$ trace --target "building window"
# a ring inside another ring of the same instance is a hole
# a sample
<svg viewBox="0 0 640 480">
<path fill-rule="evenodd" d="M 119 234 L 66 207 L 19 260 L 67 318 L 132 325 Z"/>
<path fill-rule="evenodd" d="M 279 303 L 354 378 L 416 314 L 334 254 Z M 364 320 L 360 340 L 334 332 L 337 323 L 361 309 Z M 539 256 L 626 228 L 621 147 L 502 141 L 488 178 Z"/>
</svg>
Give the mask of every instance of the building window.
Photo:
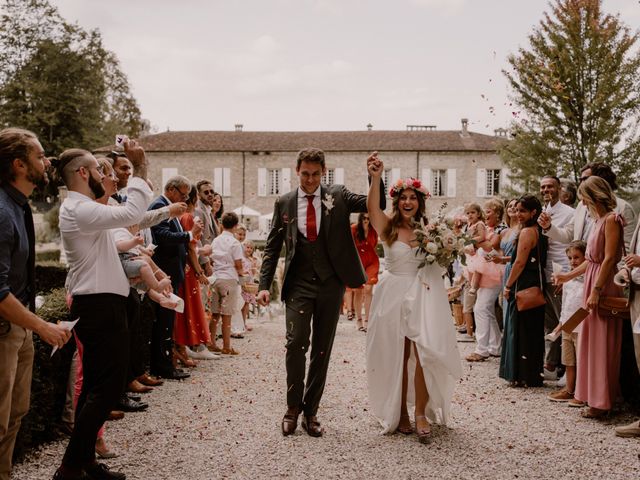
<svg viewBox="0 0 640 480">
<path fill-rule="evenodd" d="M 486 196 L 495 196 L 500 194 L 500 185 L 501 169 L 486 169 Z"/>
<path fill-rule="evenodd" d="M 268 169 L 267 185 L 268 189 L 268 195 L 280 195 L 280 189 L 281 185 L 280 181 L 281 169 Z"/>
<path fill-rule="evenodd" d="M 432 178 L 430 188 L 432 196 L 437 197 L 442 197 L 447 196 L 447 180 L 446 178 L 447 170 L 443 169 L 434 169 L 431 173 Z"/>
<path fill-rule="evenodd" d="M 326 171 L 322 179 L 322 183 L 326 185 L 333 185 L 335 182 L 335 169 L 326 169 Z"/>
</svg>

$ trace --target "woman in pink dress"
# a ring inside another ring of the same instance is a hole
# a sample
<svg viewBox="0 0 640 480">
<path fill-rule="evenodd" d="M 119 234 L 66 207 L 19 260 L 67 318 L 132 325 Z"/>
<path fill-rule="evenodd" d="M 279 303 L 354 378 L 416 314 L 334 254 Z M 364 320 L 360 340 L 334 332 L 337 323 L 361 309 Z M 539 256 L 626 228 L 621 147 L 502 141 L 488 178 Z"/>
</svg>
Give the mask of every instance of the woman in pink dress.
<svg viewBox="0 0 640 480">
<path fill-rule="evenodd" d="M 173 335 L 175 344 L 174 351 L 174 357 L 186 366 L 195 366 L 194 362 L 188 357 L 185 346 L 190 346 L 210 343 L 211 337 L 208 321 L 206 319 L 200 291 L 200 283 L 208 282 L 199 264 L 195 245 L 192 241 L 188 248 L 188 261 L 185 271 L 185 279 L 178 291 L 178 296 L 184 300 L 184 313 L 176 312 Z M 194 224 L 193 213 L 197 199 L 197 187 L 192 186 L 187 203 L 187 211 L 180 218 L 180 223 L 184 231 L 191 231 Z"/>
<path fill-rule="evenodd" d="M 584 273 L 584 302 L 590 313 L 585 319 L 580 333 L 577 363 L 577 380 L 575 398 L 588 404 L 589 408 L 581 414 L 587 418 L 599 418 L 607 414 L 612 408 L 619 393 L 619 377 L 622 331 L 622 319 L 607 315 L 597 308 L 601 298 L 607 296 L 622 297 L 622 289 L 613 283 L 616 267 L 622 256 L 624 219 L 615 213 L 616 199 L 608 183 L 600 177 L 591 176 L 580 184 L 578 191 L 580 197 L 594 219 L 594 223 L 587 244 L 586 261 L 580 266 L 568 273 L 556 275 L 556 282 L 561 284 Z"/>
</svg>

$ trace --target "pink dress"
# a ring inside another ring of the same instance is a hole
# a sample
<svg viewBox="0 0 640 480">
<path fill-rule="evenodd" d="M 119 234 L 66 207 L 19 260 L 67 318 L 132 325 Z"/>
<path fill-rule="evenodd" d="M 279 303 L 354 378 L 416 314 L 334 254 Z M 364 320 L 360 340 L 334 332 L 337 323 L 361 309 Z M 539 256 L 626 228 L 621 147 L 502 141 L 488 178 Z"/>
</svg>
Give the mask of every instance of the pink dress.
<svg viewBox="0 0 640 480">
<path fill-rule="evenodd" d="M 501 284 L 504 271 L 504 265 L 497 264 L 486 260 L 485 257 L 488 252 L 481 248 L 479 248 L 474 255 L 467 256 L 467 267 L 469 274 L 477 273 L 482 275 L 479 286 L 490 288 Z M 485 240 L 491 239 L 494 233 L 494 229 L 491 227 L 486 227 L 486 233 Z M 468 279 L 472 278 L 470 274 Z"/>
<path fill-rule="evenodd" d="M 603 410 L 610 410 L 618 397 L 621 343 L 622 337 L 622 321 L 615 317 L 603 317 L 596 308 L 583 320 L 579 340 L 577 367 L 577 380 L 575 398 L 587 403 L 591 407 Z M 597 278 L 604 258 L 605 244 L 605 220 L 608 215 L 596 221 L 587 243 L 586 259 L 588 263 L 585 275 L 584 290 L 584 301 L 585 305 Z M 601 296 L 622 296 L 622 289 L 613 283 L 615 268 L 603 284 Z M 615 215 L 621 231 L 619 248 L 615 260 L 616 265 L 620 260 L 622 255 L 623 229 L 624 221 L 621 216 L 612 213 L 609 215 Z"/>
</svg>

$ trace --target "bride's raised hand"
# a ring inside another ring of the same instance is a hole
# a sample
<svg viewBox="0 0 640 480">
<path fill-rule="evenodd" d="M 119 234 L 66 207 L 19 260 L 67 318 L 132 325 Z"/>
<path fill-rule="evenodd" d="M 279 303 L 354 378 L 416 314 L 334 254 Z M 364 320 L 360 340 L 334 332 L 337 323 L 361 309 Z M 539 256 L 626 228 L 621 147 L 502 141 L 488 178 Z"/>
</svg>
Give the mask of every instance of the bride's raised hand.
<svg viewBox="0 0 640 480">
<path fill-rule="evenodd" d="M 384 165 L 382 161 L 378 157 L 378 152 L 374 151 L 367 159 L 367 168 L 369 175 L 373 178 L 380 178 L 384 170 Z"/>
</svg>

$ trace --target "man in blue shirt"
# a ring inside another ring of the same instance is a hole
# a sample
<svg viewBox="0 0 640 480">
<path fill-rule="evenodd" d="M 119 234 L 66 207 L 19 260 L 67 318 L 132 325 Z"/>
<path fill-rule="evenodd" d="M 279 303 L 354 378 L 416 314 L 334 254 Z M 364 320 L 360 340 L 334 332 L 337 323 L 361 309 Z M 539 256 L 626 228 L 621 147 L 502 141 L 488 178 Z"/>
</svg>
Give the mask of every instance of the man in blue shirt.
<svg viewBox="0 0 640 480">
<path fill-rule="evenodd" d="M 33 221 L 28 199 L 36 186 L 47 184 L 46 169 L 49 163 L 37 138 L 32 132 L 14 128 L 0 130 L 0 318 L 0 480 L 9 480 L 12 454 L 21 419 L 29 409 L 33 356 L 32 330 L 36 332 L 44 341 L 53 346 L 62 347 L 70 337 L 70 332 L 58 325 L 46 322 L 33 313 L 35 308 L 34 302 L 35 240 Z"/>
</svg>

